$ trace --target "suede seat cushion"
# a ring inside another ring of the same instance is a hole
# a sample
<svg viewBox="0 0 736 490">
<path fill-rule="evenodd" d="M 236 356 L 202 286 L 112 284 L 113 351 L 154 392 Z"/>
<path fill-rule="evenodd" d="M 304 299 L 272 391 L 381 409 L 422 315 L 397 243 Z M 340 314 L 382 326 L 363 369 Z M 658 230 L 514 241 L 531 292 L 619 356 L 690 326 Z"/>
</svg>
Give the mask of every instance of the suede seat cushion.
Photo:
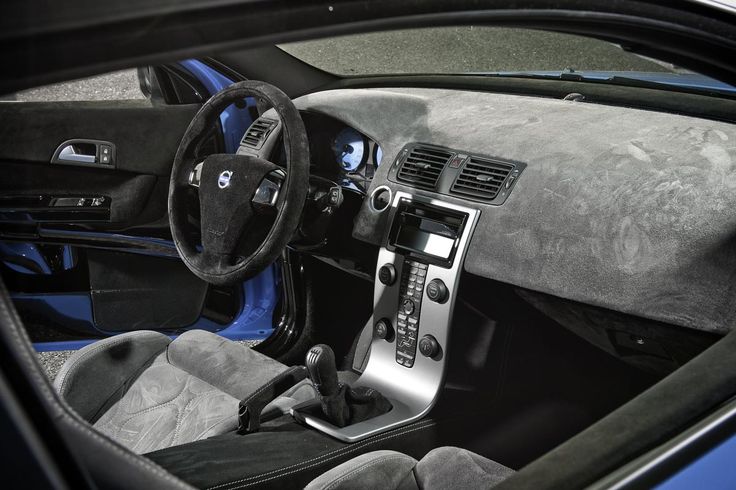
<svg viewBox="0 0 736 490">
<path fill-rule="evenodd" d="M 206 331 L 194 330 L 182 334 L 173 342 L 163 334 L 147 331 L 131 332 L 97 342 L 79 350 L 66 362 L 55 381 L 57 390 L 77 412 L 99 431 L 139 454 L 198 440 L 235 430 L 238 425 L 238 403 L 287 368 L 283 365 L 245 346 Z"/>
<path fill-rule="evenodd" d="M 455 490 L 489 489 L 512 475 L 514 471 L 498 463 L 466 450 L 453 447 L 442 447 L 431 451 L 418 462 L 410 456 L 394 451 L 376 451 L 364 454 L 346 462 L 325 473 L 311 482 L 304 490 L 367 490 L 377 488 L 385 490 Z"/>
</svg>

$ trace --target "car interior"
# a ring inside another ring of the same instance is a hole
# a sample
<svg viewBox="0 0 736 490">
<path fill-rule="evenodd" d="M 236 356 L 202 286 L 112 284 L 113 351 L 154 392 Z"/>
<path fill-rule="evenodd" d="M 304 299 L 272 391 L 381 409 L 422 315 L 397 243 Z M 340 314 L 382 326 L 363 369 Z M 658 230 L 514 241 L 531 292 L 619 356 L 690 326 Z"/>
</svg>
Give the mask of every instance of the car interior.
<svg viewBox="0 0 736 490">
<path fill-rule="evenodd" d="M 722 405 L 734 394 L 731 324 L 736 320 L 733 273 L 736 139 L 736 93 L 725 71 L 669 53 L 661 45 L 627 42 L 620 33 L 576 32 L 574 28 L 460 24 L 301 36 L 132 65 L 142 96 L 137 99 L 0 101 L 0 305 L 3 369 L 17 361 L 15 386 L 31 399 L 25 405 L 57 460 L 58 474 L 75 488 L 302 488 L 317 489 L 549 488 L 616 487 L 600 478 L 654 449 Z M 560 70 L 459 60 L 449 69 L 422 47 L 430 38 L 479 39 L 486 35 L 530 41 L 538 58 L 560 56 Z M 616 57 L 615 74 L 603 75 L 606 56 Z"/>
</svg>

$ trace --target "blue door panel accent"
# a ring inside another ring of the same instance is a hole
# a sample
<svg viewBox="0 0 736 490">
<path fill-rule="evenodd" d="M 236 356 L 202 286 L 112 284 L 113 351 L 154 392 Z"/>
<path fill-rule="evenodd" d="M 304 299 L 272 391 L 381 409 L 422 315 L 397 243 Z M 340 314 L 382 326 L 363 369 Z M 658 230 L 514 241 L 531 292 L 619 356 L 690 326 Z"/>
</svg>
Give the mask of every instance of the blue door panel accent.
<svg viewBox="0 0 736 490">
<path fill-rule="evenodd" d="M 253 121 L 248 108 L 255 105 L 255 99 L 247 98 L 244 102 L 244 108 L 239 108 L 232 104 L 221 113 L 220 117 L 226 152 L 235 153 L 245 132 Z M 179 62 L 180 65 L 198 79 L 208 91 L 211 96 L 235 82 L 200 61 L 191 59 Z"/>
<path fill-rule="evenodd" d="M 701 456 L 697 459 L 654 488 L 658 490 L 687 490 L 700 488 L 709 490 L 732 489 L 736 487 L 736 466 L 734 462 L 736 458 L 736 436 L 733 436 Z"/>
<path fill-rule="evenodd" d="M 231 323 L 223 325 L 203 317 L 199 318 L 195 323 L 180 330 L 201 329 L 211 331 L 231 340 L 263 340 L 272 333 L 274 309 L 279 300 L 280 278 L 278 267 L 274 265 L 268 268 L 258 275 L 245 283 L 242 290 L 243 297 L 240 309 Z M 31 309 L 42 314 L 56 323 L 67 326 L 83 335 L 88 334 L 96 337 L 114 335 L 121 332 L 110 332 L 99 329 L 94 325 L 92 303 L 89 293 L 31 294 L 10 294 L 14 302 L 19 308 Z M 75 350 L 98 339 L 94 338 L 87 340 L 44 342 L 33 343 L 36 351 Z M 171 338 L 177 338 L 172 333 Z"/>
<path fill-rule="evenodd" d="M 0 242 L 0 257 L 8 268 L 17 272 L 28 274 L 51 274 L 52 271 L 50 266 L 35 244 L 30 243 Z"/>
</svg>

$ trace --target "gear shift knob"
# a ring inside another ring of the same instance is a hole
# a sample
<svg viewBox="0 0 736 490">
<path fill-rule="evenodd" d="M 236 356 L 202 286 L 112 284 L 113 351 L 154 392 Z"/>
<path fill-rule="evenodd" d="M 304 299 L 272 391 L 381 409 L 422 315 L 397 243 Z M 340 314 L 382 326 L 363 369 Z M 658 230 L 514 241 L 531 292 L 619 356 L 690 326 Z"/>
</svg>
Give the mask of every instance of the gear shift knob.
<svg viewBox="0 0 736 490">
<path fill-rule="evenodd" d="M 323 344 L 319 344 L 312 347 L 307 353 L 305 363 L 311 380 L 321 396 L 328 397 L 337 394 L 339 390 L 337 372 L 334 353 L 332 349 L 328 346 Z"/>
</svg>

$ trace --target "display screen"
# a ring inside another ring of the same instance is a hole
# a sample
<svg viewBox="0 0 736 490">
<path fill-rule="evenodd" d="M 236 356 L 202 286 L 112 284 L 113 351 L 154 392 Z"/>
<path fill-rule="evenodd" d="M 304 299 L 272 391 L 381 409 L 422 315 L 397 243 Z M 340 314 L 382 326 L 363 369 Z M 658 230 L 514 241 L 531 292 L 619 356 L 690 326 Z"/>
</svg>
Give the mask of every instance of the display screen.
<svg viewBox="0 0 736 490">
<path fill-rule="evenodd" d="M 445 209 L 426 203 L 412 201 L 406 198 L 401 198 L 390 229 L 387 246 L 388 250 L 416 257 L 424 262 L 442 267 L 448 268 L 452 266 L 454 258 L 468 215 L 460 211 Z"/>
<path fill-rule="evenodd" d="M 422 253 L 446 260 L 450 258 L 454 246 L 455 240 L 447 237 L 425 231 L 415 227 L 402 226 L 398 234 L 396 241 L 396 245 L 404 248 L 418 251 Z"/>
</svg>

